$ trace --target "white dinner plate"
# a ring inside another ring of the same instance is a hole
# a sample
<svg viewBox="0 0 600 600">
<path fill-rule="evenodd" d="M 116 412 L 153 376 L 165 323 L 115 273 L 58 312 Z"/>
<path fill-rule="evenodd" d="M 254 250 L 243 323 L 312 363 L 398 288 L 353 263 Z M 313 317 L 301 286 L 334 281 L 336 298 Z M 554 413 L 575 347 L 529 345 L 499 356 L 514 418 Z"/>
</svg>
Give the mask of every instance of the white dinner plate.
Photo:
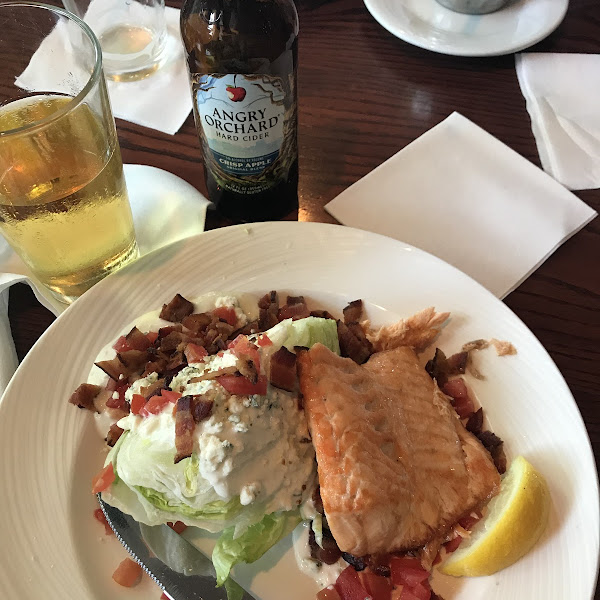
<svg viewBox="0 0 600 600">
<path fill-rule="evenodd" d="M 531 46 L 548 36 L 562 22 L 568 7 L 568 0 L 511 0 L 505 8 L 486 15 L 467 15 L 452 11 L 442 6 L 435 0 L 364 0 L 366 7 L 374 18 L 385 28 L 399 38 L 413 45 L 440 53 L 459 56 L 490 56 L 507 54 L 519 51 Z"/>
<path fill-rule="evenodd" d="M 116 338 L 136 317 L 159 307 L 176 293 L 192 298 L 209 291 L 240 291 L 260 294 L 271 289 L 305 295 L 311 304 L 338 311 L 349 301 L 362 297 L 369 317 L 376 323 L 391 322 L 429 306 L 453 313 L 437 344 L 447 352 L 457 351 L 466 340 L 495 337 L 513 342 L 519 352 L 516 356 L 498 357 L 492 348 L 476 353 L 476 366 L 487 378 L 469 381 L 495 432 L 505 440 L 508 458 L 523 454 L 547 477 L 553 500 L 549 528 L 533 551 L 515 565 L 493 576 L 460 580 L 436 576 L 433 587 L 447 600 L 566 600 L 591 600 L 597 570 L 599 525 L 597 475 L 586 430 L 573 398 L 558 370 L 536 338 L 506 306 L 473 280 L 435 257 L 394 240 L 363 231 L 326 224 L 282 222 L 239 226 L 212 231 L 158 250 L 100 282 L 57 319 L 28 354 L 9 385 L 0 405 L 0 437 L 2 444 L 0 467 L 0 570 L 3 597 L 24 600 L 131 600 L 161 596 L 149 583 L 130 590 L 117 587 L 110 574 L 126 554 L 115 539 L 104 537 L 102 527 L 91 517 L 96 502 L 90 491 L 92 475 L 103 465 L 102 442 L 96 430 L 93 415 L 66 403 L 71 391 L 86 379 L 99 349 Z M 255 564 L 233 572 L 243 585 L 248 585 L 259 600 L 314 600 L 315 584 L 297 570 L 289 551 L 280 561 L 277 554 L 290 546 L 286 541 Z"/>
</svg>

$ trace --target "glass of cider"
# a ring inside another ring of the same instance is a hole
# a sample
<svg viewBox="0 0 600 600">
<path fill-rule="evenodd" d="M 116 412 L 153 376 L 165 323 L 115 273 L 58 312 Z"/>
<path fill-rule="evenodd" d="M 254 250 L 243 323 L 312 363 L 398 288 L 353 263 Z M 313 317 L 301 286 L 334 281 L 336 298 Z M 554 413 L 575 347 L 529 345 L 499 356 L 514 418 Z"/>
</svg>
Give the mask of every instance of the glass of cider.
<svg viewBox="0 0 600 600">
<path fill-rule="evenodd" d="M 85 23 L 61 8 L 36 3 L 0 2 L 0 232 L 31 270 L 33 275 L 63 302 L 70 303 L 102 278 L 138 256 L 133 221 L 124 178 L 121 155 L 103 74 L 101 50 L 97 38 Z"/>
</svg>

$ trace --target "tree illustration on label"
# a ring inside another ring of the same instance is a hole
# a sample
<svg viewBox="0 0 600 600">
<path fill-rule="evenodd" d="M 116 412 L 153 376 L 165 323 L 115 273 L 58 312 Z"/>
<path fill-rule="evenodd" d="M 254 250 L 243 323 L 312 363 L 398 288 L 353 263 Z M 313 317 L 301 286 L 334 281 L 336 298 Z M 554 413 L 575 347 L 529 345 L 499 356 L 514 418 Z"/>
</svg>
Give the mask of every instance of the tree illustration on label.
<svg viewBox="0 0 600 600">
<path fill-rule="evenodd" d="M 226 88 L 226 92 L 230 100 L 234 102 L 239 102 L 245 99 L 246 94 L 246 90 L 241 87 L 236 87 L 228 85 Z"/>
</svg>

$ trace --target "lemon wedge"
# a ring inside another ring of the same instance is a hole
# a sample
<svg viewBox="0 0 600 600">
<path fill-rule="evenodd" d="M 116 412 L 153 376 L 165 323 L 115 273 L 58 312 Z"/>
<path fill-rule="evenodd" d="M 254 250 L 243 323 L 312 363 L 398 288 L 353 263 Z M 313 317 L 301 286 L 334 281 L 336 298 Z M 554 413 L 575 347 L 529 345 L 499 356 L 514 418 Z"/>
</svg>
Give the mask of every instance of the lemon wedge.
<svg viewBox="0 0 600 600">
<path fill-rule="evenodd" d="M 492 574 L 513 564 L 528 552 L 539 539 L 547 524 L 550 506 L 550 496 L 547 484 L 542 475 L 523 457 L 519 455 L 512 463 L 502 480 L 499 494 L 489 502 L 486 516 L 474 527 L 470 537 L 464 540 L 456 551 L 451 554 L 440 567 L 441 572 L 453 576 L 480 576 Z"/>
</svg>

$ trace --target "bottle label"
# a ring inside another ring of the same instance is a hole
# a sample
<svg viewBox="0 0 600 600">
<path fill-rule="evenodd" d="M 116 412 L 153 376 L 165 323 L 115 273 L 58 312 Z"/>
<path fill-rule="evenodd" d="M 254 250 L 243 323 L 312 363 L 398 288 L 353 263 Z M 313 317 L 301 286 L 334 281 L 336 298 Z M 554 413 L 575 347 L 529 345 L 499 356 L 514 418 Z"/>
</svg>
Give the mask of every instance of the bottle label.
<svg viewBox="0 0 600 600">
<path fill-rule="evenodd" d="M 226 188 L 239 193 L 256 193 L 267 189 L 278 181 L 274 176 L 276 164 L 282 153 L 282 147 L 287 131 L 290 127 L 289 118 L 291 111 L 286 111 L 286 95 L 280 78 L 265 75 L 221 74 L 196 75 L 193 85 L 197 124 L 203 146 L 206 164 L 220 184 Z"/>
</svg>

